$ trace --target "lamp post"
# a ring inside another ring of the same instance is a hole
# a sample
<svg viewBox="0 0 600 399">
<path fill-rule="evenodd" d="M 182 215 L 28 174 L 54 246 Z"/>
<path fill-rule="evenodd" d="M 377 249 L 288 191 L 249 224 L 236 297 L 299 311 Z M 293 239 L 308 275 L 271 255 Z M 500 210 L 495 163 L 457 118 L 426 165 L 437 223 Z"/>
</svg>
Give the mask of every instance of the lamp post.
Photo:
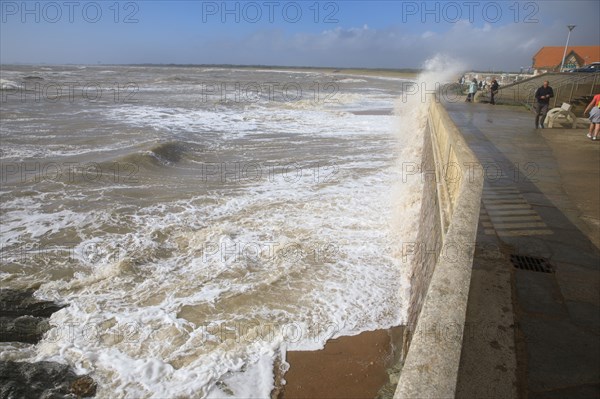
<svg viewBox="0 0 600 399">
<path fill-rule="evenodd" d="M 562 72 L 565 60 L 567 49 L 571 32 L 576 26 L 577 25 L 568 25 L 567 27 L 569 30 L 567 39 L 563 55 L 561 66 L 559 72 Z"/>
</svg>

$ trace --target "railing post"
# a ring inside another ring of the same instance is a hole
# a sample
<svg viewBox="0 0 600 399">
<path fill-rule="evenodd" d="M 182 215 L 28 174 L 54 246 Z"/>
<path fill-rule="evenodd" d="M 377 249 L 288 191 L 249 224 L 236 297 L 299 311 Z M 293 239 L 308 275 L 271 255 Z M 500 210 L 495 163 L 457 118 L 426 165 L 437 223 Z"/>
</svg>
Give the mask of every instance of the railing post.
<svg viewBox="0 0 600 399">
<path fill-rule="evenodd" d="M 574 89 L 575 85 L 575 82 L 572 82 L 571 85 L 572 86 L 571 89 L 569 97 L 569 100 L 567 102 L 570 104 L 572 100 L 573 96 Z M 578 83 L 577 84 L 578 86 Z"/>
</svg>

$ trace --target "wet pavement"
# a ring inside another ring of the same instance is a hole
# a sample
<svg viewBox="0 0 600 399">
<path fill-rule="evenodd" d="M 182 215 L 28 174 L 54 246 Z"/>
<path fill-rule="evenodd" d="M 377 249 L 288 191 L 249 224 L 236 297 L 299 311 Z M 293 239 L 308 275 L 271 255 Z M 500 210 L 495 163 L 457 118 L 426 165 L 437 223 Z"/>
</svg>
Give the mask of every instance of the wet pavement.
<svg viewBox="0 0 600 399">
<path fill-rule="evenodd" d="M 457 389 L 457 397 L 472 398 L 579 398 L 600 397 L 600 142 L 592 142 L 585 136 L 587 129 L 534 129 L 534 115 L 522 107 L 457 102 L 444 105 L 478 158 L 485 177 L 475 254 Z"/>
</svg>

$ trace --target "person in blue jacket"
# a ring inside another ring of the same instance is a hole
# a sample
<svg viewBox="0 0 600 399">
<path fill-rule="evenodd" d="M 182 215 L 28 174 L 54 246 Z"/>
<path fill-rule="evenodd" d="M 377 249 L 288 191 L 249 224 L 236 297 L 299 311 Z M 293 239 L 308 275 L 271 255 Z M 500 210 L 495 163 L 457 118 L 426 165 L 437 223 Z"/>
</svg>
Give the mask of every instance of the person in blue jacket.
<svg viewBox="0 0 600 399">
<path fill-rule="evenodd" d="M 466 102 L 471 102 L 474 100 L 475 94 L 477 91 L 477 80 L 474 78 L 473 78 L 469 85 L 468 94 L 466 100 Z"/>
</svg>

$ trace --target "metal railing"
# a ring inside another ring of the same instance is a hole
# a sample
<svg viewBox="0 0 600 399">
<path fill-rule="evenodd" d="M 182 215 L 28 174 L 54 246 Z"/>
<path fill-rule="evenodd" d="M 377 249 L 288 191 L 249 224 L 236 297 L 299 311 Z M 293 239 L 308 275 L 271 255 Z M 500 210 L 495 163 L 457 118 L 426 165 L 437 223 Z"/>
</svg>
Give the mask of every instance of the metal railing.
<svg viewBox="0 0 600 399">
<path fill-rule="evenodd" d="M 567 73 L 549 72 L 532 77 L 516 82 L 501 86 L 496 97 L 497 101 L 515 104 L 521 104 L 532 110 L 535 100 L 535 92 L 542 84 L 542 82 L 548 80 L 554 91 L 554 96 L 550 104 L 552 108 L 559 106 L 564 102 L 572 104 L 576 100 L 591 96 L 600 92 L 600 73 Z M 489 98 L 489 92 L 483 92 L 478 97 L 480 101 Z M 583 111 L 582 105 L 575 105 L 574 111 L 576 114 Z M 465 87 L 459 86 L 459 90 Z"/>
<path fill-rule="evenodd" d="M 592 76 L 584 76 L 580 78 L 564 84 L 556 88 L 553 102 L 553 106 L 556 107 L 556 104 L 560 102 L 560 103 L 564 102 L 571 103 L 574 98 L 574 94 L 577 94 L 577 97 L 586 96 L 593 96 L 596 91 L 596 84 L 600 82 L 600 73 L 593 73 Z M 589 83 L 590 80 L 591 82 L 590 88 L 583 94 L 579 94 L 578 89 L 583 85 L 587 86 Z M 561 93 L 569 92 L 568 96 L 561 97 Z"/>
<path fill-rule="evenodd" d="M 572 73 L 563 73 L 562 75 L 568 75 L 563 79 L 559 79 L 559 84 L 553 87 L 554 92 L 554 96 L 551 104 L 553 108 L 564 102 L 568 103 L 572 103 L 574 99 L 587 96 L 593 96 L 596 92 L 600 90 L 600 73 L 586 74 L 585 75 Z M 535 94 L 537 87 L 535 88 L 531 88 L 527 96 L 523 102 L 526 107 L 531 108 L 535 102 Z M 580 88 L 585 89 L 584 93 L 580 92 Z"/>
</svg>

